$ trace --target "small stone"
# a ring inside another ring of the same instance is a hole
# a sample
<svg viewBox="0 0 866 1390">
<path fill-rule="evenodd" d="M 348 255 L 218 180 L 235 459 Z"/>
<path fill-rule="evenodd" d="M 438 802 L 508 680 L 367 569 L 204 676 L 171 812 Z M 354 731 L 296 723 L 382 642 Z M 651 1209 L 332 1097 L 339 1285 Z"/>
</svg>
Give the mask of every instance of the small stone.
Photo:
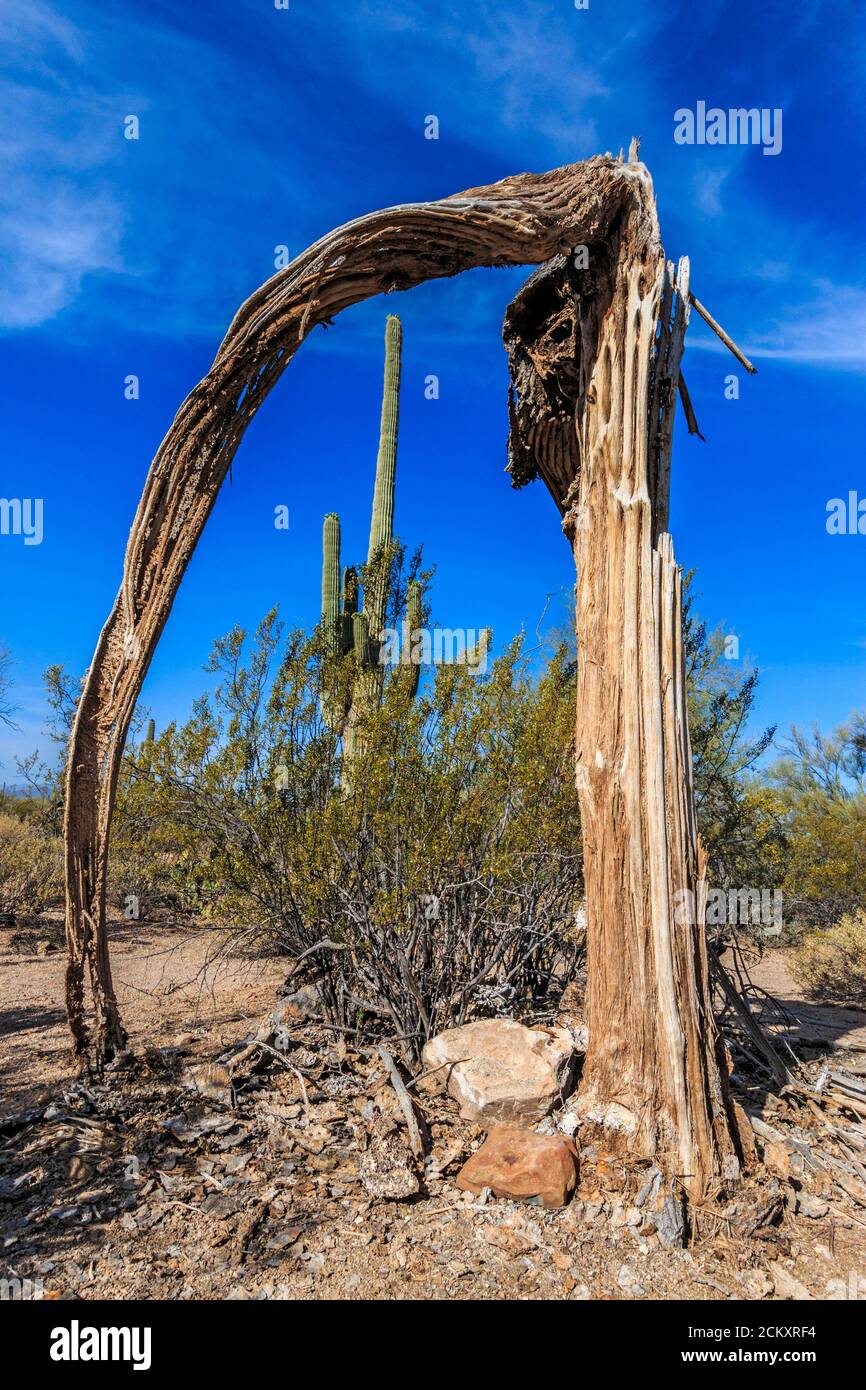
<svg viewBox="0 0 866 1390">
<path fill-rule="evenodd" d="M 812 1296 L 803 1283 L 787 1270 L 779 1261 L 769 1263 L 769 1267 L 773 1277 L 776 1296 L 781 1299 L 800 1300 L 812 1300 Z"/>
<path fill-rule="evenodd" d="M 489 1226 L 482 1231 L 482 1236 L 487 1243 L 512 1255 L 521 1255 L 534 1248 L 534 1243 L 529 1236 L 520 1231 L 503 1226 Z"/>
<path fill-rule="evenodd" d="M 829 1202 L 805 1192 L 799 1192 L 796 1199 L 796 1213 L 812 1219 L 821 1219 L 829 1213 Z"/>
<path fill-rule="evenodd" d="M 617 1276 L 617 1282 L 622 1291 L 632 1297 L 644 1297 L 645 1289 L 632 1269 L 627 1265 L 623 1263 Z"/>
<path fill-rule="evenodd" d="M 458 1188 L 478 1194 L 487 1186 L 497 1196 L 524 1200 L 537 1198 L 549 1208 L 564 1206 L 577 1183 L 577 1154 L 573 1144 L 568 1139 L 547 1136 L 509 1126 L 497 1126 L 465 1164 L 456 1180 Z"/>
<path fill-rule="evenodd" d="M 764 1161 L 769 1170 L 783 1179 L 787 1179 L 790 1175 L 790 1159 L 787 1147 L 784 1142 L 772 1140 L 765 1143 L 764 1156 Z"/>
<path fill-rule="evenodd" d="M 233 1093 L 232 1078 L 226 1067 L 216 1063 L 210 1062 L 191 1066 L 184 1072 L 182 1080 L 184 1085 L 209 1100 L 228 1106 L 233 1105 Z"/>
<path fill-rule="evenodd" d="M 298 1025 L 321 1017 L 323 1013 L 323 1001 L 320 991 L 314 983 L 303 987 L 283 997 L 274 1010 L 271 1021 L 276 1034 L 275 1044 L 279 1050 L 286 1050 L 290 1044 L 290 1036 L 292 1029 Z"/>
<path fill-rule="evenodd" d="M 739 1278 L 748 1296 L 753 1299 L 760 1299 L 770 1296 L 774 1290 L 774 1283 L 763 1271 L 755 1269 L 749 1269 L 742 1272 Z"/>
<path fill-rule="evenodd" d="M 569 1138 L 573 1138 L 580 1126 L 580 1118 L 577 1113 L 576 1110 L 566 1107 L 556 1116 L 556 1125 L 558 1130 Z"/>
<path fill-rule="evenodd" d="M 359 1176 L 369 1196 L 380 1200 L 401 1201 L 417 1194 L 421 1188 L 411 1154 L 403 1141 L 397 1128 L 388 1121 L 379 1119 L 374 1129 L 369 1148 L 362 1157 L 359 1169 Z"/>
</svg>

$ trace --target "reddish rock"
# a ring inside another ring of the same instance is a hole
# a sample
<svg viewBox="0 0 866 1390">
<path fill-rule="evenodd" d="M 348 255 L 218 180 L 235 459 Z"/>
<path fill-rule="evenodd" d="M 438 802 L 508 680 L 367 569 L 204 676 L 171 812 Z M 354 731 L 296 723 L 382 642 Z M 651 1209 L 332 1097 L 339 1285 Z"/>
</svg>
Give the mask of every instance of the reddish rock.
<svg viewBox="0 0 866 1390">
<path fill-rule="evenodd" d="M 530 1131 L 502 1125 L 493 1129 L 480 1147 L 465 1164 L 457 1178 L 457 1187 L 479 1194 L 486 1186 L 497 1196 L 519 1199 L 540 1198 L 545 1206 L 551 1208 L 564 1206 L 576 1186 L 578 1173 L 577 1151 L 571 1140 L 560 1136 L 547 1136 Z"/>
</svg>

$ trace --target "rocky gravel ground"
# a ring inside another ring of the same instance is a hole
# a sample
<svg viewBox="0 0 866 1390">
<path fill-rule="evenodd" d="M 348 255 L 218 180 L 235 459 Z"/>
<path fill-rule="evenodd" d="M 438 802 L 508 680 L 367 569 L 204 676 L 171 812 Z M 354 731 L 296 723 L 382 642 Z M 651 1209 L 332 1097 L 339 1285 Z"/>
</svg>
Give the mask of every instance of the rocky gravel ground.
<svg viewBox="0 0 866 1390">
<path fill-rule="evenodd" d="M 275 1039 L 280 1046 L 245 1047 L 257 1030 L 240 1026 L 227 993 L 217 1004 L 223 1025 L 177 1006 L 177 990 L 169 993 L 159 1047 L 141 1047 L 98 1085 L 52 1078 L 14 1114 L 4 1103 L 0 1137 L 0 1278 L 17 1281 L 26 1296 L 86 1299 L 819 1299 L 866 1297 L 866 1210 L 800 1179 L 778 1150 L 731 1200 L 698 1211 L 684 1247 L 650 1211 L 655 1178 L 648 1164 L 626 1170 L 621 1160 L 575 1140 L 580 1160 L 580 1186 L 568 1204 L 554 1209 L 458 1188 L 458 1174 L 487 1134 L 432 1077 L 410 1086 L 423 1152 L 413 1152 L 404 1099 L 379 1051 L 302 1019 Z M 786 1126 L 785 1099 L 765 1096 L 760 1120 L 775 1133 Z"/>
</svg>

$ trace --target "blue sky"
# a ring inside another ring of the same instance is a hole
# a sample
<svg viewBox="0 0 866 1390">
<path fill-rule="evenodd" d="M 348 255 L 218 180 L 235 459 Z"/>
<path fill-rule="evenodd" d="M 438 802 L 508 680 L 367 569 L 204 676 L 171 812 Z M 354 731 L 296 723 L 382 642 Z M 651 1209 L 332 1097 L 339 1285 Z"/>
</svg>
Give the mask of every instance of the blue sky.
<svg viewBox="0 0 866 1390">
<path fill-rule="evenodd" d="M 835 723 L 866 702 L 865 536 L 828 536 L 826 501 L 866 489 L 863 443 L 866 325 L 864 162 L 858 158 L 866 96 L 866 39 L 859 5 L 827 0 L 695 3 L 593 0 L 580 12 L 570 0 L 291 0 L 287 12 L 267 0 L 102 2 L 5 0 L 0 15 L 0 394 L 3 417 L 2 496 L 44 499 L 44 540 L 37 547 L 0 535 L 4 602 L 0 639 L 13 653 L 20 733 L 0 736 L 0 777 L 15 781 L 14 756 L 46 744 L 40 675 L 51 661 L 83 672 L 117 588 L 124 542 L 149 462 L 183 397 L 205 370 L 238 303 L 274 270 L 275 246 L 296 253 L 335 225 L 378 206 L 443 195 L 525 169 L 540 170 L 627 145 L 634 133 L 654 178 L 667 252 L 691 256 L 693 289 L 760 367 L 756 379 L 740 375 L 740 399 L 725 400 L 724 378 L 738 367 L 698 320 L 690 327 L 684 369 L 706 443 L 690 440 L 677 420 L 671 520 L 679 561 L 697 569 L 702 614 L 725 623 L 763 670 L 758 721 Z M 549 598 L 573 585 L 573 567 L 552 504 L 540 484 L 515 493 L 504 476 L 507 375 L 500 319 L 524 272 L 482 271 L 355 308 L 308 341 L 249 430 L 186 578 L 142 695 L 160 723 L 187 711 L 213 638 L 237 622 L 250 626 L 276 601 L 288 621 L 313 622 L 318 612 L 321 516 L 334 509 L 343 517 L 344 559 L 364 558 L 375 456 L 385 312 L 402 315 L 405 354 L 396 522 L 402 538 L 436 564 L 434 616 L 447 627 L 493 626 L 500 643 L 523 625 L 533 633 Z M 783 150 L 773 157 L 752 146 L 676 145 L 674 112 L 703 100 L 709 106 L 783 109 Z M 424 400 L 424 378 L 439 375 L 440 400 Z M 290 507 L 290 530 L 274 530 L 276 505 Z M 124 400 L 124 378 L 140 377 L 140 399 Z M 124 118 L 138 115 L 140 139 L 123 139 Z M 427 115 L 439 117 L 439 140 L 423 138 Z"/>
</svg>

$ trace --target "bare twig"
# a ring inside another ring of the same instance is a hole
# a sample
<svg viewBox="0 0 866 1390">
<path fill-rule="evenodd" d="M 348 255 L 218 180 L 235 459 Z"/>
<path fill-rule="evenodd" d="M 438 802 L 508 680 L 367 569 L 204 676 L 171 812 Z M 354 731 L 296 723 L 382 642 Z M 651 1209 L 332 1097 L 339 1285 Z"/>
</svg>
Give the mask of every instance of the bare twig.
<svg viewBox="0 0 866 1390">
<path fill-rule="evenodd" d="M 416 1159 L 422 1159 L 424 1150 L 421 1134 L 415 1115 L 411 1098 L 391 1056 L 383 1046 L 379 1045 L 377 1050 L 388 1071 L 390 1079 L 398 1098 L 406 1123 L 409 1134 L 410 1146 Z"/>
<path fill-rule="evenodd" d="M 705 438 L 701 432 L 697 421 L 685 380 L 684 375 L 680 371 L 678 386 L 680 397 L 686 417 L 689 434 L 696 435 L 705 443 Z"/>
<path fill-rule="evenodd" d="M 757 369 L 710 314 L 700 301 L 689 290 L 689 301 L 702 318 L 749 373 L 755 374 Z"/>
</svg>

